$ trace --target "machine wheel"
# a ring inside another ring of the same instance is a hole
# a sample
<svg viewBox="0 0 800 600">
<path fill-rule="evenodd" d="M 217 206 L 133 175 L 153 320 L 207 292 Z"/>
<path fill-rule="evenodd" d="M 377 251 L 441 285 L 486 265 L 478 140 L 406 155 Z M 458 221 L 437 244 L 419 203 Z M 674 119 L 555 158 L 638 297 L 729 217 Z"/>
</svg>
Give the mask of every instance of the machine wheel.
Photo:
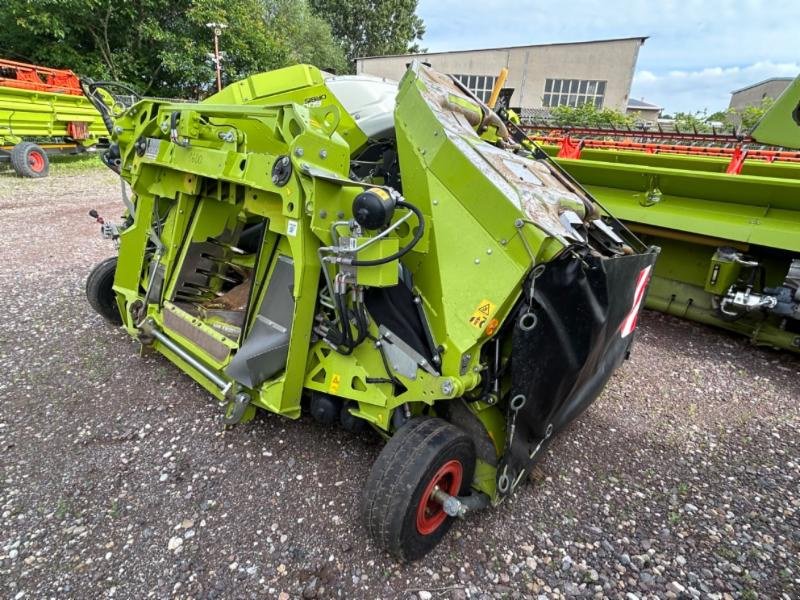
<svg viewBox="0 0 800 600">
<path fill-rule="evenodd" d="M 13 168 L 17 174 L 22 177 L 37 178 L 47 177 L 49 170 L 49 160 L 44 150 L 39 146 L 31 142 L 20 142 L 11 149 L 10 156 L 10 160 Z"/>
<path fill-rule="evenodd" d="M 452 525 L 452 519 L 431 496 L 436 485 L 451 495 L 464 495 L 469 489 L 473 478 L 476 456 L 473 442 L 464 432 L 442 419 L 430 417 L 419 417 L 413 419 L 398 430 L 385 446 L 372 468 L 365 487 L 362 503 L 362 517 L 368 531 L 378 545 L 399 559 L 412 560 L 419 559 L 435 547 Z"/>
<path fill-rule="evenodd" d="M 96 265 L 89 275 L 86 282 L 86 295 L 89 303 L 96 312 L 109 322 L 115 325 L 121 325 L 122 321 L 116 301 L 116 297 L 113 286 L 118 257 L 114 256 L 107 259 Z"/>
</svg>

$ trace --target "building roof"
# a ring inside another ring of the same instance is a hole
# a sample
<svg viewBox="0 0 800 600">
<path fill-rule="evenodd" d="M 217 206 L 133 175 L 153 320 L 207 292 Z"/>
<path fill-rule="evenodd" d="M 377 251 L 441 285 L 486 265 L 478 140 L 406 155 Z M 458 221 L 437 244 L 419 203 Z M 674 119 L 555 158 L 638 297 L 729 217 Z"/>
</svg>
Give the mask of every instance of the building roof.
<svg viewBox="0 0 800 600">
<path fill-rule="evenodd" d="M 602 43 L 635 40 L 640 40 L 642 44 L 647 40 L 649 36 L 636 36 L 634 37 L 629 37 L 594 40 L 579 41 L 524 45 L 475 49 L 428 52 L 411 54 L 377 55 L 371 56 L 359 57 L 355 60 L 361 60 L 394 57 L 415 57 L 448 54 L 494 51 L 541 47 L 571 45 Z"/>
<path fill-rule="evenodd" d="M 772 77 L 753 84 L 751 84 L 742 88 L 734 90 L 730 93 L 733 94 L 739 93 L 749 89 L 757 87 L 770 82 L 777 81 L 791 82 L 794 79 L 790 77 Z"/>
<path fill-rule="evenodd" d="M 663 107 L 647 102 L 643 100 L 638 100 L 634 98 L 630 98 L 627 102 L 627 108 L 637 110 L 662 110 Z"/>
</svg>

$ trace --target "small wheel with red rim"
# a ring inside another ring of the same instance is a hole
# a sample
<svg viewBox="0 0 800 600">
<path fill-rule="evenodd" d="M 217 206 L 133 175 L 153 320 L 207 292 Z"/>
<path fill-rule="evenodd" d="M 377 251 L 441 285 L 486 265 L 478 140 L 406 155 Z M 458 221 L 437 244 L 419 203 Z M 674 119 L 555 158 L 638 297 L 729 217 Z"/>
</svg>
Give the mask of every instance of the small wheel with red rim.
<svg viewBox="0 0 800 600">
<path fill-rule="evenodd" d="M 36 178 L 47 177 L 49 170 L 49 160 L 44 150 L 36 144 L 31 142 L 20 142 L 13 147 L 10 154 L 10 159 L 12 166 L 17 174 L 22 177 Z"/>
<path fill-rule="evenodd" d="M 378 545 L 400 559 L 415 560 L 425 555 L 436 546 L 452 525 L 453 519 L 445 513 L 440 502 L 433 497 L 437 488 L 453 496 L 466 495 L 472 482 L 475 465 L 475 451 L 473 442 L 462 430 L 442 419 L 430 417 L 418 417 L 410 421 L 395 433 L 384 448 L 373 466 L 365 487 L 362 505 L 362 515 L 367 529 Z"/>
</svg>

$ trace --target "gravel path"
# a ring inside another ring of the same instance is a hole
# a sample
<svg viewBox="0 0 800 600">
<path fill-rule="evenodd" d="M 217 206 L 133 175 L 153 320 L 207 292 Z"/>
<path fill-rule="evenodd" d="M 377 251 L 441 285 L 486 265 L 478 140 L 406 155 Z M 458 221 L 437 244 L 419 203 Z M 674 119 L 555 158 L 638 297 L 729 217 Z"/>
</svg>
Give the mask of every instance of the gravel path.
<svg viewBox="0 0 800 600">
<path fill-rule="evenodd" d="M 102 171 L 79 172 L 55 166 L 48 180 L 22 180 L 0 173 L 0 284 L 4 290 L 0 324 L 0 598 L 328 598 L 547 598 L 579 596 L 623 598 L 792 598 L 800 596 L 800 365 L 797 357 L 749 347 L 743 339 L 650 312 L 643 316 L 633 358 L 619 370 L 600 399 L 553 443 L 539 478 L 504 505 L 457 524 L 439 548 L 419 563 L 400 565 L 374 549 L 358 521 L 357 504 L 361 486 L 381 445 L 376 439 L 324 428 L 306 418 L 295 422 L 264 414 L 248 425 L 222 430 L 217 405 L 195 384 L 158 356 L 139 357 L 133 340 L 104 324 L 85 302 L 82 285 L 91 266 L 114 251 L 85 213 L 91 208 L 114 218 L 121 211 L 115 177 Z"/>
</svg>

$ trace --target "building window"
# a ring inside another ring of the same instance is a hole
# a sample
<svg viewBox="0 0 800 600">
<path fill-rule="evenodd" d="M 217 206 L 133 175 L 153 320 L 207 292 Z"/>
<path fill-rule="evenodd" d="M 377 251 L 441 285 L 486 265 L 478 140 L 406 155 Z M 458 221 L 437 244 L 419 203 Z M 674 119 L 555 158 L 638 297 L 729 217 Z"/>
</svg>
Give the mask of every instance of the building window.
<svg viewBox="0 0 800 600">
<path fill-rule="evenodd" d="M 595 107 L 602 109 L 607 81 L 591 80 L 561 79 L 546 79 L 543 100 L 543 107 L 568 106 L 577 107 L 587 103 L 593 103 Z"/>
<path fill-rule="evenodd" d="M 483 102 L 487 102 L 489 99 L 496 80 L 496 76 L 480 75 L 463 75 L 457 74 L 452 76 L 460 82 Z"/>
</svg>

